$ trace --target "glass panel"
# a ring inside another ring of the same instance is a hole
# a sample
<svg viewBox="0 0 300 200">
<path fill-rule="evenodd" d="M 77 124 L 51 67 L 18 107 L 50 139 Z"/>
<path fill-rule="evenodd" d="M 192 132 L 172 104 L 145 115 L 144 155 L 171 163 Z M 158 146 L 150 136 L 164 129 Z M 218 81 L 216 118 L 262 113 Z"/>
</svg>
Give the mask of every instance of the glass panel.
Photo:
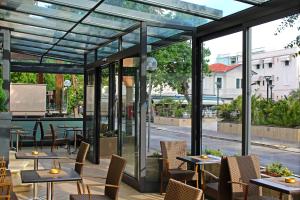
<svg viewBox="0 0 300 200">
<path fill-rule="evenodd" d="M 51 28 L 60 30 L 65 31 L 69 30 L 74 24 L 74 23 L 64 21 L 60 20 L 49 19 L 49 18 L 39 16 L 35 15 L 19 13 L 11 11 L 0 9 L 0 18 L 3 20 L 20 23 L 30 25 L 38 26 L 46 28 Z"/>
<path fill-rule="evenodd" d="M 209 9 L 212 8 L 213 8 L 222 12 L 222 16 L 224 17 L 251 7 L 252 5 L 244 3 L 234 0 L 221 0 L 223 1 L 215 0 L 197 0 L 199 1 L 191 0 L 182 0 L 180 1 L 192 3 L 202 7 L 205 8 L 205 7 Z"/>
<path fill-rule="evenodd" d="M 41 28 L 33 26 L 19 24 L 11 22 L 8 22 L 0 20 L 0 22 L 1 26 L 7 28 L 11 28 L 15 31 L 17 32 L 30 33 L 38 35 L 51 37 L 58 38 L 62 37 L 65 33 L 66 32 L 60 31 L 56 31 L 51 29 Z"/>
<path fill-rule="evenodd" d="M 91 51 L 87 53 L 87 64 L 94 63 L 95 61 L 95 51 Z"/>
<path fill-rule="evenodd" d="M 91 35 L 93 36 L 106 38 L 111 37 L 120 33 L 122 32 L 118 31 L 117 31 L 109 29 L 96 27 L 88 25 L 82 24 L 78 24 L 73 30 L 72 32 L 80 33 L 82 34 Z"/>
<path fill-rule="evenodd" d="M 89 15 L 86 19 L 83 20 L 83 24 L 84 23 L 101 26 L 104 27 L 111 29 L 120 30 L 124 30 L 137 23 L 137 22 L 133 20 L 116 17 L 93 12 L 93 13 Z"/>
<path fill-rule="evenodd" d="M 81 9 L 89 10 L 93 7 L 95 6 L 98 1 L 99 0 L 87 0 L 83 1 L 79 0 L 71 0 L 73 1 L 67 0 L 51 0 L 51 2 L 61 4 L 63 5 L 75 7 Z"/>
<path fill-rule="evenodd" d="M 202 113 L 203 117 L 202 123 L 203 131 L 203 141 L 202 152 L 205 154 L 211 154 L 216 156 L 227 155 L 241 155 L 242 126 L 241 122 L 242 116 L 242 87 L 236 87 L 236 80 L 242 81 L 242 54 L 240 53 L 232 56 L 233 51 L 234 52 L 242 52 L 242 32 L 233 34 L 211 40 L 204 43 L 204 50 L 205 62 L 204 66 L 208 66 L 204 69 L 203 76 L 203 95 L 202 99 L 203 105 L 203 109 Z M 228 41 L 234 41 L 233 43 L 229 43 Z"/>
<path fill-rule="evenodd" d="M 267 168 L 274 173 L 267 173 L 272 176 L 277 174 L 281 176 L 289 176 L 288 171 L 296 175 L 300 175 L 300 140 L 299 136 L 300 124 L 300 108 L 299 65 L 299 49 L 297 45 L 286 47 L 289 44 L 296 44 L 297 38 L 299 39 L 300 32 L 299 28 L 300 20 L 300 14 L 282 19 L 263 24 L 252 28 L 252 71 L 251 82 L 252 102 L 251 113 L 252 117 L 251 122 L 251 154 L 259 155 L 262 166 Z M 289 28 L 281 30 L 288 22 L 291 22 Z M 288 170 L 283 170 L 286 166 Z"/>
<path fill-rule="evenodd" d="M 172 29 L 165 28 L 155 27 L 148 26 L 147 29 L 147 35 L 149 36 L 153 36 L 153 37 L 157 36 L 160 37 L 167 38 L 180 33 L 184 33 L 183 32 L 182 30 Z"/>
<path fill-rule="evenodd" d="M 85 11 L 68 7 L 56 5 L 55 4 L 47 3 L 39 1 L 25 0 L 2 0 L 0 4 L 1 5 L 17 11 L 19 11 L 31 14 L 43 16 L 55 17 L 64 20 L 62 19 L 70 20 L 75 22 L 81 19 L 87 12 L 88 11 Z"/>
<path fill-rule="evenodd" d="M 62 52 L 52 50 L 48 52 L 49 54 L 54 55 L 62 56 L 75 59 L 76 60 L 81 59 L 81 60 L 83 59 L 83 55 L 78 54 L 74 54 L 70 53 Z"/>
<path fill-rule="evenodd" d="M 118 40 L 116 40 L 110 43 L 105 46 L 98 49 L 98 58 L 102 55 L 103 57 L 103 53 L 106 54 L 110 55 L 118 52 Z"/>
<path fill-rule="evenodd" d="M 69 53 L 79 54 L 83 55 L 85 52 L 84 50 L 71 48 L 59 46 L 55 46 L 54 45 L 53 50 L 65 52 L 71 52 Z"/>
<path fill-rule="evenodd" d="M 11 40 L 11 45 L 20 45 L 39 48 L 46 49 L 48 49 L 52 47 L 52 45 L 51 44 L 47 44 L 36 42 L 29 41 L 13 38 Z"/>
<path fill-rule="evenodd" d="M 95 128 L 95 122 L 96 124 L 95 117 L 95 76 L 94 71 L 89 71 L 88 73 L 88 77 L 86 89 L 86 127 L 87 141 L 90 145 L 89 154 L 88 153 L 89 160 L 95 161 L 95 149 L 94 144 L 95 140 L 94 136 Z"/>
<path fill-rule="evenodd" d="M 122 155 L 127 161 L 125 172 L 133 177 L 137 177 L 138 155 L 138 141 L 137 122 L 137 106 L 139 105 L 135 98 L 138 94 L 138 85 L 136 82 L 137 78 L 137 74 L 139 62 L 139 58 L 129 58 L 123 60 L 123 67 L 122 90 L 122 113 L 121 132 L 123 144 L 122 145 Z"/>
<path fill-rule="evenodd" d="M 96 11 L 102 13 L 107 13 L 122 17 L 131 18 L 137 20 L 155 22 L 173 24 L 189 26 L 199 26 L 203 24 L 208 23 L 210 20 L 203 18 L 177 12 L 164 9 L 139 3 L 129 1 L 129 0 L 120 1 L 112 0 L 107 0 L 97 8 Z"/>
<path fill-rule="evenodd" d="M 88 43 L 99 44 L 103 43 L 107 41 L 107 39 L 105 39 L 97 37 L 88 36 L 76 33 L 73 33 L 71 32 L 66 35 L 65 39 L 73 40 L 84 43 Z"/>
<path fill-rule="evenodd" d="M 95 46 L 97 45 L 88 44 L 84 43 L 76 42 L 66 40 L 62 40 L 57 44 L 60 45 L 65 46 L 72 47 L 80 49 L 80 48 L 83 49 L 89 49 L 97 47 Z"/>
<path fill-rule="evenodd" d="M 14 38 L 18 38 L 22 39 L 26 38 L 26 39 L 38 42 L 52 44 L 56 43 L 58 40 L 58 39 L 46 37 L 41 36 L 37 36 L 23 33 L 20 33 L 14 32 L 12 30 L 11 35 Z"/>
<path fill-rule="evenodd" d="M 24 52 L 28 51 L 31 52 L 41 54 L 45 53 L 47 50 L 45 49 L 30 47 L 23 46 L 19 45 L 12 45 L 11 47 L 12 51 L 15 50 L 20 50 Z"/>
</svg>

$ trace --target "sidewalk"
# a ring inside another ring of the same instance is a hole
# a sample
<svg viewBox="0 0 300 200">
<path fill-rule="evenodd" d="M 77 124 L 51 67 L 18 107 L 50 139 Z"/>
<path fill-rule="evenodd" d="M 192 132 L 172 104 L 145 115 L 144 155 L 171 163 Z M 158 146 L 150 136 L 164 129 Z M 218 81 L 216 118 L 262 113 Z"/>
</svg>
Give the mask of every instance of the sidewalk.
<svg viewBox="0 0 300 200">
<path fill-rule="evenodd" d="M 270 147 L 268 148 L 279 149 L 285 151 L 296 153 L 300 153 L 300 148 L 298 144 L 296 143 L 288 143 L 282 144 L 282 142 L 277 140 L 265 139 L 267 138 L 253 137 L 251 143 L 252 145 Z M 214 139 L 223 140 L 227 141 L 240 142 L 241 144 L 241 134 L 240 136 L 232 134 L 224 133 L 213 130 L 209 130 L 205 129 L 207 126 L 203 128 L 203 137 Z M 162 131 L 174 132 L 183 134 L 190 135 L 191 131 L 191 127 L 179 127 L 175 126 L 163 125 L 153 124 L 152 122 L 151 127 Z"/>
</svg>

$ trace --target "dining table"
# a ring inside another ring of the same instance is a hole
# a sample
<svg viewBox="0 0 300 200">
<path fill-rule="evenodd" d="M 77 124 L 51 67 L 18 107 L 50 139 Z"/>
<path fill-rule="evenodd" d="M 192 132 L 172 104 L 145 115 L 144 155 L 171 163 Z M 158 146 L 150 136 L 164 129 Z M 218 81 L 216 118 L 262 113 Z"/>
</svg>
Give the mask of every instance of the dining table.
<svg viewBox="0 0 300 200">
<path fill-rule="evenodd" d="M 285 182 L 285 178 L 287 177 L 272 177 L 268 178 L 251 179 L 250 182 L 250 183 L 263 187 L 280 192 L 280 196 L 279 199 L 282 200 L 283 200 L 283 196 L 282 194 L 284 193 L 288 195 L 294 200 L 299 200 L 300 198 L 300 178 L 294 177 L 295 180 L 297 180 L 293 183 L 289 183 Z"/>
<path fill-rule="evenodd" d="M 47 195 L 46 193 L 47 200 L 53 200 L 54 198 L 54 183 L 57 182 L 81 181 L 82 179 L 80 175 L 75 171 L 72 169 L 60 169 L 59 168 L 58 173 L 53 173 L 48 169 L 45 169 L 41 170 L 25 170 L 21 171 L 21 177 L 22 183 L 35 183 L 33 184 L 42 183 L 47 183 Z"/>
<path fill-rule="evenodd" d="M 78 126 L 61 125 L 58 126 L 57 127 L 57 128 L 62 129 L 64 129 L 65 135 L 65 137 L 68 137 L 69 134 L 67 133 L 71 132 L 73 133 L 74 143 L 74 151 L 69 153 L 76 153 L 77 149 L 77 133 L 80 133 L 81 136 L 83 133 L 83 128 Z"/>
<path fill-rule="evenodd" d="M 66 156 L 58 155 L 57 153 L 53 152 L 37 152 L 37 154 L 35 154 L 32 152 L 17 152 L 15 155 L 16 159 L 25 159 L 34 160 L 34 171 L 37 171 L 39 167 L 38 165 L 38 161 L 40 160 L 51 159 L 67 159 L 67 157 Z M 33 199 L 38 199 L 37 183 L 34 183 L 33 186 Z"/>
</svg>

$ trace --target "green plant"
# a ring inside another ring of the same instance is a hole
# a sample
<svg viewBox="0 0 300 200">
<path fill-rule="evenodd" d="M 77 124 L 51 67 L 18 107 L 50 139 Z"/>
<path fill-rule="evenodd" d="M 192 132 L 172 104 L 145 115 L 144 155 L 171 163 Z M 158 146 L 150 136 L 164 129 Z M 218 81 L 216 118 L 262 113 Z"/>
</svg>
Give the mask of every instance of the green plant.
<svg viewBox="0 0 300 200">
<path fill-rule="evenodd" d="M 212 149 L 207 149 L 207 148 L 204 150 L 205 154 L 210 155 L 216 156 L 220 157 L 224 155 L 222 151 L 219 149 L 218 150 Z"/>
<path fill-rule="evenodd" d="M 153 152 L 152 155 L 148 156 L 150 157 L 161 158 L 161 156 L 160 152 Z"/>
<path fill-rule="evenodd" d="M 4 112 L 7 111 L 6 107 L 5 103 L 6 105 L 6 98 L 7 100 L 5 92 L 2 87 L 3 81 L 4 80 L 0 79 L 0 112 Z"/>
<path fill-rule="evenodd" d="M 279 162 L 274 162 L 266 166 L 266 172 L 268 175 L 275 176 L 283 176 L 285 177 L 290 176 L 292 175 L 292 171 L 288 169 L 288 168 L 284 166 Z"/>
</svg>

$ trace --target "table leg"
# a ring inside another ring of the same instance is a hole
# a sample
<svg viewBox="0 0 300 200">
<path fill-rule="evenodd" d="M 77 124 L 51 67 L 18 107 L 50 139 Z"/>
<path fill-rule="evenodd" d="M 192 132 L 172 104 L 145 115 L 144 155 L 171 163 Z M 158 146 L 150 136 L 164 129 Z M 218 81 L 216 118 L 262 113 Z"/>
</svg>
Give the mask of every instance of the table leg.
<svg viewBox="0 0 300 200">
<path fill-rule="evenodd" d="M 37 187 L 38 187 L 37 183 L 34 183 L 33 186 L 33 197 L 34 195 L 33 199 L 36 200 L 38 199 L 38 192 Z M 38 170 L 38 159 L 34 159 L 34 170 Z"/>
<path fill-rule="evenodd" d="M 54 199 L 54 195 L 53 191 L 54 187 L 53 186 L 53 182 L 47 182 L 47 200 L 53 200 Z"/>
<path fill-rule="evenodd" d="M 18 152 L 19 146 L 19 134 L 16 134 L 16 152 Z"/>
</svg>

